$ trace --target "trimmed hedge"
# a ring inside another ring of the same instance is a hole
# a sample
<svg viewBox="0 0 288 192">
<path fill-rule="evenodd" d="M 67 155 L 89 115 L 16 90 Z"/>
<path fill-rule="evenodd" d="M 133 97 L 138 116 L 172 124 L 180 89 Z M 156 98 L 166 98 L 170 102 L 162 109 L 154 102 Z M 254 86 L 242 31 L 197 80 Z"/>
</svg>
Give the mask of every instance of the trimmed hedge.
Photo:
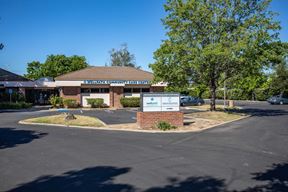
<svg viewBox="0 0 288 192">
<path fill-rule="evenodd" d="M 14 103 L 6 102 L 0 102 L 0 109 L 20 109 L 31 108 L 32 106 L 32 104 L 31 103 L 21 102 Z"/>
<path fill-rule="evenodd" d="M 68 108 L 77 108 L 79 106 L 76 100 L 77 99 L 64 99 L 63 102 L 64 106 Z"/>
<path fill-rule="evenodd" d="M 91 105 L 92 108 L 102 108 L 109 107 L 105 104 L 104 103 L 104 99 L 102 98 L 89 98 L 87 99 L 86 99 L 88 104 Z"/>
<path fill-rule="evenodd" d="M 138 97 L 122 97 L 120 100 L 121 103 L 123 107 L 140 107 L 140 98 Z"/>
</svg>

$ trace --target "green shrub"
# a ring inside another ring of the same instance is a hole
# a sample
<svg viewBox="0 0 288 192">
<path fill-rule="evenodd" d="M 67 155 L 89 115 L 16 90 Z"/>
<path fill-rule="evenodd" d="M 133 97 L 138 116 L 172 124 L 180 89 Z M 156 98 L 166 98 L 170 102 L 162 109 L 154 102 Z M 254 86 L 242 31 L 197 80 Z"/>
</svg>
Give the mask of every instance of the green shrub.
<svg viewBox="0 0 288 192">
<path fill-rule="evenodd" d="M 157 128 L 163 131 L 174 129 L 178 128 L 177 127 L 172 125 L 169 123 L 165 121 L 159 121 L 156 125 Z"/>
<path fill-rule="evenodd" d="M 87 99 L 86 99 L 88 104 L 91 105 L 92 108 L 100 108 L 109 107 L 105 104 L 104 103 L 104 99 L 102 98 L 89 98 Z"/>
<path fill-rule="evenodd" d="M 63 101 L 62 97 L 60 97 L 55 95 L 51 95 L 49 99 L 49 101 L 54 108 L 62 107 L 63 105 Z"/>
<path fill-rule="evenodd" d="M 16 109 L 31 108 L 32 106 L 32 104 L 31 103 L 21 102 L 11 103 L 13 102 L 9 103 L 11 102 L 0 102 L 0 109 Z"/>
<path fill-rule="evenodd" d="M 77 108 L 79 106 L 76 100 L 77 99 L 65 99 L 64 98 L 63 103 L 66 108 Z"/>
<path fill-rule="evenodd" d="M 121 103 L 123 107 L 140 107 L 140 98 L 138 97 L 122 97 L 120 100 Z"/>
</svg>

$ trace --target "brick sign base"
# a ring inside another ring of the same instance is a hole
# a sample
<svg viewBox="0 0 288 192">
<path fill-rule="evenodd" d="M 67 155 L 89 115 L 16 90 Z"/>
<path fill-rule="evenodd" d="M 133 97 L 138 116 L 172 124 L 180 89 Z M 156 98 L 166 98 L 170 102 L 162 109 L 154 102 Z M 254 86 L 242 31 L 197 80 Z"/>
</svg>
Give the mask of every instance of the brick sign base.
<svg viewBox="0 0 288 192">
<path fill-rule="evenodd" d="M 179 126 L 183 126 L 183 112 L 137 112 L 137 123 L 140 128 L 149 128 L 153 127 L 160 121 L 165 121 L 171 124 L 172 125 L 179 127 Z"/>
</svg>

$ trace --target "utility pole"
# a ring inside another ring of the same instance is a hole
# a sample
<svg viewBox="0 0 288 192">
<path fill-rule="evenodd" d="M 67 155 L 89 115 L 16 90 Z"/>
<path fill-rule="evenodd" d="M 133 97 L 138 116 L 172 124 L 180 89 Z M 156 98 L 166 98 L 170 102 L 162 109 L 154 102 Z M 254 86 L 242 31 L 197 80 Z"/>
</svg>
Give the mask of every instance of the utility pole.
<svg viewBox="0 0 288 192">
<path fill-rule="evenodd" d="M 224 72 L 224 109 L 226 109 L 226 72 Z"/>
</svg>

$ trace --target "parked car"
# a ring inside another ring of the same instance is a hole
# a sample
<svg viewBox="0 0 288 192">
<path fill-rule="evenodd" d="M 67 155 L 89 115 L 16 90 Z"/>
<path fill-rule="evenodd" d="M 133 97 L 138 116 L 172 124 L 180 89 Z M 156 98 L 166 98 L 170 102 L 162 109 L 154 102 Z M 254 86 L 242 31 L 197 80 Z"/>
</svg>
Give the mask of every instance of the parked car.
<svg viewBox="0 0 288 192">
<path fill-rule="evenodd" d="M 202 105 L 204 104 L 204 100 L 201 98 L 189 96 L 181 96 L 180 99 L 180 105 L 183 106 L 187 106 L 198 105 Z"/>
<path fill-rule="evenodd" d="M 284 104 L 288 104 L 288 92 L 283 92 L 279 95 L 273 96 L 268 99 L 267 102 L 269 102 L 271 104 L 278 104 L 282 105 Z"/>
</svg>

